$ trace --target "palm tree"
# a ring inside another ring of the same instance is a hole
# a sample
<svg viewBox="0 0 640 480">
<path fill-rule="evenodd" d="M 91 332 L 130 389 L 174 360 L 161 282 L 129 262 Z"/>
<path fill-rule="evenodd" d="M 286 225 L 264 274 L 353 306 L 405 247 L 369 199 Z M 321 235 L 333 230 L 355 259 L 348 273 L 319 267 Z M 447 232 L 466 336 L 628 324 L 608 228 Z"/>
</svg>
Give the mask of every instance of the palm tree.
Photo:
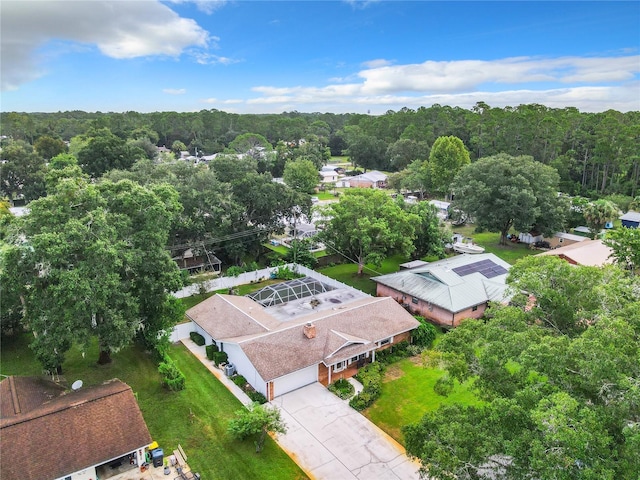
<svg viewBox="0 0 640 480">
<path fill-rule="evenodd" d="M 606 224 L 619 216 L 620 212 L 618 208 L 615 204 L 608 200 L 600 199 L 584 206 L 583 213 L 584 217 L 591 232 L 591 237 L 595 238 L 598 233 L 603 229 Z"/>
</svg>

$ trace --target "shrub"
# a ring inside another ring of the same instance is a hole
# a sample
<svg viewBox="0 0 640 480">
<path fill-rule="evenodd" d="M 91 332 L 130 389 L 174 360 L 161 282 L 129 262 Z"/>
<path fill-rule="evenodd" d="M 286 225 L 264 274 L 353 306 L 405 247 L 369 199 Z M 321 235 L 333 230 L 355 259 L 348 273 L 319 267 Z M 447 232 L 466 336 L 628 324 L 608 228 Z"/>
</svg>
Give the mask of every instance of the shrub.
<svg viewBox="0 0 640 480">
<path fill-rule="evenodd" d="M 379 362 L 375 362 L 361 369 L 356 378 L 363 384 L 364 390 L 350 400 L 349 405 L 356 410 L 361 411 L 368 407 L 380 396 L 382 380 L 384 371 L 383 365 Z"/>
<path fill-rule="evenodd" d="M 226 363 L 228 359 L 228 356 L 226 352 L 222 352 L 218 351 L 213 353 L 213 357 L 212 359 L 216 365 L 217 366 L 218 366 L 223 363 Z"/>
<path fill-rule="evenodd" d="M 410 356 L 408 348 L 410 344 L 406 341 L 402 341 L 386 349 L 376 352 L 376 361 L 386 365 L 393 363 L 403 358 Z"/>
<path fill-rule="evenodd" d="M 436 328 L 433 324 L 429 323 L 422 317 L 416 316 L 415 318 L 420 322 L 420 326 L 414 330 L 412 334 L 413 338 L 413 343 L 421 347 L 431 347 L 436 337 L 437 332 Z"/>
<path fill-rule="evenodd" d="M 352 384 L 345 379 L 340 379 L 329 385 L 328 389 L 340 398 L 345 399 L 349 398 L 353 395 L 355 390 Z"/>
<path fill-rule="evenodd" d="M 162 377 L 164 386 L 170 390 L 177 391 L 184 389 L 186 379 L 183 373 L 178 368 L 169 356 L 165 356 L 163 362 L 159 363 L 158 371 Z"/>
<path fill-rule="evenodd" d="M 242 273 L 244 273 L 244 269 L 242 267 L 236 266 L 231 266 L 226 270 L 226 275 L 232 277 L 236 277 L 240 275 Z"/>
<path fill-rule="evenodd" d="M 213 360 L 214 356 L 214 353 L 220 351 L 215 343 L 211 343 L 213 344 L 208 345 L 205 347 L 206 351 L 206 355 L 209 360 Z"/>
<path fill-rule="evenodd" d="M 205 341 L 204 337 L 200 334 L 196 332 L 190 332 L 190 337 L 193 342 L 197 344 L 195 345 L 201 346 L 205 345 Z"/>
<path fill-rule="evenodd" d="M 261 393 L 256 391 L 247 391 L 246 393 L 253 402 L 257 402 L 261 404 L 263 404 L 267 402 L 267 398 Z"/>
<path fill-rule="evenodd" d="M 236 375 L 231 378 L 234 384 L 235 384 L 239 387 L 245 389 L 243 388 L 247 385 L 247 381 L 245 377 L 241 375 Z"/>
</svg>

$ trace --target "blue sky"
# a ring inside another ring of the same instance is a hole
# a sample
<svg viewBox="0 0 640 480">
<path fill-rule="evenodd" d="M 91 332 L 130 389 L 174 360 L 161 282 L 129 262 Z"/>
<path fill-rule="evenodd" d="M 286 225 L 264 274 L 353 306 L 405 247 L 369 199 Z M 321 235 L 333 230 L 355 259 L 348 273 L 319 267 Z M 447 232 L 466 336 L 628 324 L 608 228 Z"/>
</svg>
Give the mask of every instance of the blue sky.
<svg viewBox="0 0 640 480">
<path fill-rule="evenodd" d="M 236 113 L 279 113 L 284 111 L 382 114 L 387 111 L 439 104 L 470 108 L 480 100 L 497 107 L 537 102 L 555 108 L 574 106 L 583 111 L 640 110 L 640 2 L 569 2 L 312 1 L 1 0 L 1 111 L 195 111 L 212 108 Z"/>
</svg>

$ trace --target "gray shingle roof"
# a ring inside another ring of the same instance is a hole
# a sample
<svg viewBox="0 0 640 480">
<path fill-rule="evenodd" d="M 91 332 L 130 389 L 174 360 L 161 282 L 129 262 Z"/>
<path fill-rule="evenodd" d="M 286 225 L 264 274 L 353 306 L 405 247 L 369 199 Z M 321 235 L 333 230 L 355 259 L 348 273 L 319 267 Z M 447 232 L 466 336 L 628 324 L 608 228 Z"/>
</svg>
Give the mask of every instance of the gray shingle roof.
<svg viewBox="0 0 640 480">
<path fill-rule="evenodd" d="M 501 301 L 505 299 L 507 273 L 489 279 L 478 272 L 462 276 L 458 275 L 453 269 L 485 260 L 489 260 L 508 271 L 511 266 L 493 254 L 464 254 L 431 263 L 425 267 L 374 277 L 372 280 L 409 296 L 418 298 L 454 313 L 491 301 Z"/>
<path fill-rule="evenodd" d="M 628 211 L 628 212 L 621 216 L 620 219 L 621 220 L 629 221 L 634 222 L 640 222 L 640 212 L 630 211 Z"/>
</svg>

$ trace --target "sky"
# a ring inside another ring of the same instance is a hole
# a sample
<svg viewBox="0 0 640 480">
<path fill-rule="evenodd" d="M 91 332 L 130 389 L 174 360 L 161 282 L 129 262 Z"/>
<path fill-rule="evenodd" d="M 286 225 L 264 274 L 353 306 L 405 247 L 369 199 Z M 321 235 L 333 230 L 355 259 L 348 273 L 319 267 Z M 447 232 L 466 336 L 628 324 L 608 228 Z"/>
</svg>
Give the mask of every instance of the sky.
<svg viewBox="0 0 640 480">
<path fill-rule="evenodd" d="M 138 0 L 4 0 L 0 3 L 1 81 L 0 111 L 47 112 L 75 110 L 110 112 L 196 111 L 214 109 L 235 113 L 329 112 L 382 114 L 390 110 L 415 109 L 436 104 L 471 108 L 479 101 L 496 108 L 537 102 L 552 108 L 575 107 L 584 112 L 616 111 L 640 111 L 640 1 L 617 2 L 505 1 L 350 1 Z"/>
</svg>

